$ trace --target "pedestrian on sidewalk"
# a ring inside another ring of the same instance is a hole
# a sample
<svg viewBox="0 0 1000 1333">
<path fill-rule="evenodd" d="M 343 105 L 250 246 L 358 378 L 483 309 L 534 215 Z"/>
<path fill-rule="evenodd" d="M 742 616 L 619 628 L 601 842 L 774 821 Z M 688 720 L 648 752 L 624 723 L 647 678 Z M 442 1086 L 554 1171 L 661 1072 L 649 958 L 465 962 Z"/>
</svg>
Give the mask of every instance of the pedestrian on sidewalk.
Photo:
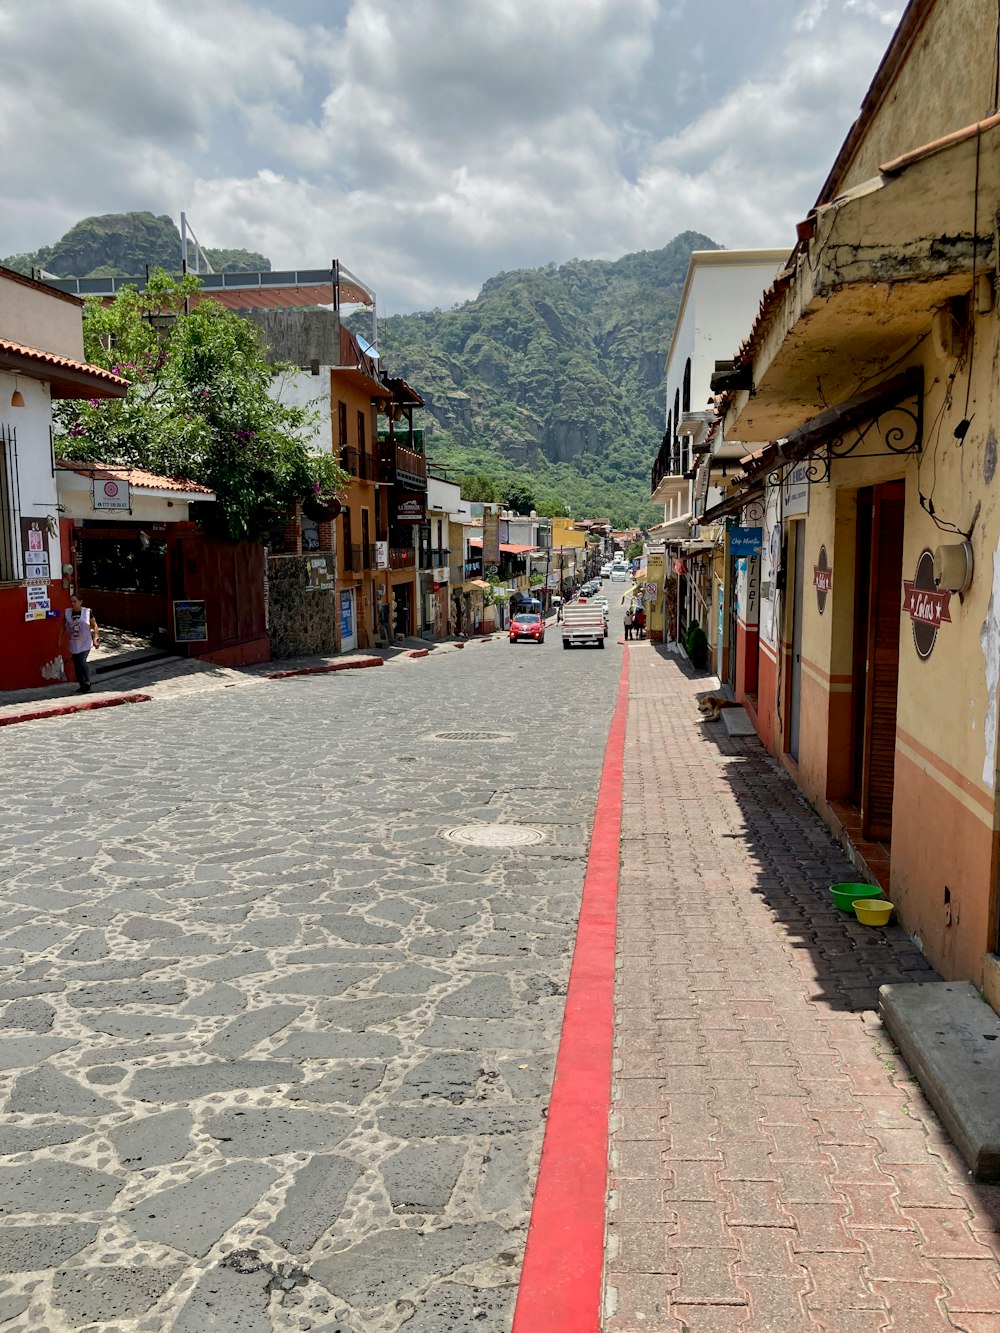
<svg viewBox="0 0 1000 1333">
<path fill-rule="evenodd" d="M 91 688 L 90 672 L 87 659 L 91 649 L 99 647 L 99 626 L 91 610 L 83 605 L 81 598 L 77 594 L 70 597 L 70 607 L 65 611 L 60 646 L 61 652 L 63 642 L 68 643 L 69 652 L 73 660 L 79 693 L 89 692 Z"/>
<path fill-rule="evenodd" d="M 637 632 L 638 639 L 645 639 L 646 614 L 642 606 L 639 606 L 634 615 L 633 621 L 634 627 Z"/>
<path fill-rule="evenodd" d="M 624 636 L 625 640 L 631 640 L 634 622 L 634 612 L 633 608 L 630 604 L 626 609 L 624 619 Z"/>
</svg>

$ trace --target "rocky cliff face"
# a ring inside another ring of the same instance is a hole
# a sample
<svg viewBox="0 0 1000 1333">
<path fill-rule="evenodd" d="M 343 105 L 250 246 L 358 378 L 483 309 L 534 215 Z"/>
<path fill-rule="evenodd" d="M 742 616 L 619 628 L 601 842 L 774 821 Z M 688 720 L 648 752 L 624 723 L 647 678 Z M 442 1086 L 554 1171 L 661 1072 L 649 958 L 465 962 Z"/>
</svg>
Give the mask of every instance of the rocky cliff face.
<svg viewBox="0 0 1000 1333">
<path fill-rule="evenodd" d="M 719 247 L 698 233 L 683 233 L 660 250 L 633 254 L 616 261 L 579 261 L 496 275 L 485 283 L 478 297 L 455 310 L 394 317 L 383 321 L 379 348 L 385 361 L 424 394 L 430 419 L 428 442 L 434 456 L 458 470 L 504 472 L 527 469 L 540 492 L 566 499 L 579 482 L 595 498 L 613 492 L 623 498 L 616 513 L 635 522 L 648 499 L 647 473 L 663 428 L 662 372 L 691 251 Z M 601 513 L 615 507 L 598 501 L 581 501 Z"/>
</svg>

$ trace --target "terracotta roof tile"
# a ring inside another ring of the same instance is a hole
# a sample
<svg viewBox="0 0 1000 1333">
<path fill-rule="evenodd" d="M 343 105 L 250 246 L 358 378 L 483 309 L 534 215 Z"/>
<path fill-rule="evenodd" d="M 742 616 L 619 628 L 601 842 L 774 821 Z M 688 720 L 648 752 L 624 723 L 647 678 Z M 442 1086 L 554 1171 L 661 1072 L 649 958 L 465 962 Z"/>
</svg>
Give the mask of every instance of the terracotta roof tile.
<svg viewBox="0 0 1000 1333">
<path fill-rule="evenodd" d="M 129 386 L 127 380 L 100 367 L 78 360 L 18 343 L 4 338 L 0 338 L 0 357 L 10 357 L 27 361 L 43 369 L 51 369 L 55 374 L 50 378 L 59 378 L 59 372 L 68 372 L 89 378 L 96 390 L 103 386 L 124 393 Z"/>
<path fill-rule="evenodd" d="M 215 494 L 211 489 L 189 480 L 162 476 L 137 468 L 127 468 L 98 463 L 57 460 L 57 468 L 90 478 L 106 477 L 111 479 L 125 481 L 134 489 L 164 490 L 195 494 L 210 495 Z"/>
</svg>

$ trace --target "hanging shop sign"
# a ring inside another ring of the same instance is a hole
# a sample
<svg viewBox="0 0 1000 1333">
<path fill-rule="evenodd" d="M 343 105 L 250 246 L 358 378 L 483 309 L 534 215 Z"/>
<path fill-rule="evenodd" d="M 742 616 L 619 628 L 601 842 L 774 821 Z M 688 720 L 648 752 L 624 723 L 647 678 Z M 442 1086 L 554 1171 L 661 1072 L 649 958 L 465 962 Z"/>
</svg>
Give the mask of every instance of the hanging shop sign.
<svg viewBox="0 0 1000 1333">
<path fill-rule="evenodd" d="M 825 545 L 821 545 L 818 558 L 813 570 L 813 582 L 816 589 L 818 610 L 821 615 L 824 613 L 828 595 L 832 588 L 833 569 L 829 562 L 828 555 Z"/>
<path fill-rule="evenodd" d="M 396 503 L 396 522 L 401 523 L 422 523 L 425 519 L 425 498 L 422 494 L 405 493 L 398 496 Z"/>
<path fill-rule="evenodd" d="M 92 505 L 95 510 L 130 510 L 131 506 L 130 491 L 130 483 L 126 479 L 95 478 L 92 483 Z"/>
<path fill-rule="evenodd" d="M 913 580 L 903 580 L 904 595 L 903 608 L 910 617 L 914 644 L 918 656 L 925 660 L 930 657 L 935 645 L 938 629 L 943 622 L 951 623 L 950 608 L 950 592 L 937 590 L 934 580 L 934 554 L 925 548 L 918 558 Z"/>
<path fill-rule="evenodd" d="M 376 569 L 381 570 L 387 570 L 389 567 L 389 545 L 388 541 L 377 541 L 375 544 L 376 558 Z"/>
<path fill-rule="evenodd" d="M 808 515 L 810 490 L 809 477 L 809 462 L 800 462 L 789 467 L 785 472 L 782 482 L 782 513 L 785 518 Z"/>
<path fill-rule="evenodd" d="M 757 555 L 761 551 L 762 543 L 762 527 L 733 526 L 729 530 L 729 553 L 732 558 L 742 558 Z"/>
</svg>

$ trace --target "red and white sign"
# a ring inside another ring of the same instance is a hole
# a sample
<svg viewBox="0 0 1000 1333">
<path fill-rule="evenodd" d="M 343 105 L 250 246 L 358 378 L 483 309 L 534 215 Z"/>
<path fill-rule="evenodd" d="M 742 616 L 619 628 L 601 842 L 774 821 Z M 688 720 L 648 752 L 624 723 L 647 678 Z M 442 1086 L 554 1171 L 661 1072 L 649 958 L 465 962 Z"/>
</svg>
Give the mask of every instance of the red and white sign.
<svg viewBox="0 0 1000 1333">
<path fill-rule="evenodd" d="M 832 588 L 832 579 L 833 573 L 832 569 L 814 566 L 814 585 L 818 591 L 829 593 Z"/>
<path fill-rule="evenodd" d="M 935 583 L 933 554 L 928 548 L 919 555 L 913 580 L 903 580 L 904 594 L 903 609 L 911 617 L 911 628 L 915 649 L 920 658 L 926 660 L 933 651 L 940 625 L 951 622 L 950 609 L 950 592 L 938 590 Z"/>
<path fill-rule="evenodd" d="M 913 581 L 904 581 L 904 609 L 914 621 L 936 627 L 945 622 L 951 623 L 950 609 L 950 592 L 930 590 L 916 586 Z"/>
</svg>

